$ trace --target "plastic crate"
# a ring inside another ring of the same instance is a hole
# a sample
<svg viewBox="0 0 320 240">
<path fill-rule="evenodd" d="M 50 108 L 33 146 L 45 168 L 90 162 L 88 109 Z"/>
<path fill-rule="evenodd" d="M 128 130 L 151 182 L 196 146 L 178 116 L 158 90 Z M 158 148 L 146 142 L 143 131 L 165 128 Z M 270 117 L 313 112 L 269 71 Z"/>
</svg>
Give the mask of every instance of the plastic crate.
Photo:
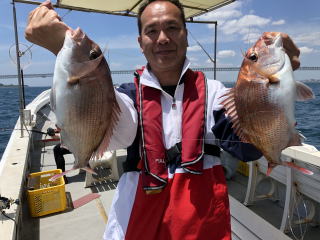
<svg viewBox="0 0 320 240">
<path fill-rule="evenodd" d="M 241 174 L 245 176 L 249 176 L 249 166 L 246 162 L 240 161 L 239 160 L 239 165 L 237 171 L 241 173 Z"/>
<path fill-rule="evenodd" d="M 61 169 L 56 169 L 54 170 L 46 171 L 34 173 L 30 174 L 28 180 L 28 188 L 27 193 L 30 213 L 32 217 L 37 217 L 57 212 L 63 211 L 67 208 L 67 203 L 65 189 L 65 185 L 64 178 L 60 177 L 53 182 L 49 181 L 51 177 L 62 172 Z"/>
</svg>

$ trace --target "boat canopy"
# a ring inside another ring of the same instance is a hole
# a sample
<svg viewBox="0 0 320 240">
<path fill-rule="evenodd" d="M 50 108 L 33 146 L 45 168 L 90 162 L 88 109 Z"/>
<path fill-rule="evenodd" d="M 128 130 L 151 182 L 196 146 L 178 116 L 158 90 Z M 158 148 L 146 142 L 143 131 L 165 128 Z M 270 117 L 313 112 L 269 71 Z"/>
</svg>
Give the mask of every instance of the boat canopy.
<svg viewBox="0 0 320 240">
<path fill-rule="evenodd" d="M 136 17 L 140 5 L 142 4 L 143 0 L 89 0 L 57 0 L 53 7 L 90 12 L 96 12 L 117 15 Z M 187 20 L 192 21 L 192 18 L 206 13 L 231 3 L 236 0 L 179 0 L 184 7 L 185 12 L 185 16 Z M 14 2 L 18 2 L 32 4 L 39 4 L 42 2 L 36 1 L 18 0 L 14 0 Z"/>
</svg>

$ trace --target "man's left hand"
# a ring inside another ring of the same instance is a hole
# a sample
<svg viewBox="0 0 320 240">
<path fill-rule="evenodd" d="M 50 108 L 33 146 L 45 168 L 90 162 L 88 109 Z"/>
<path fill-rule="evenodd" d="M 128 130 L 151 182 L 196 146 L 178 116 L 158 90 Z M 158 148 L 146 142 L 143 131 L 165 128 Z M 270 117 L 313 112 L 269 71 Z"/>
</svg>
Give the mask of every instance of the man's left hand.
<svg viewBox="0 0 320 240">
<path fill-rule="evenodd" d="M 281 35 L 283 43 L 283 46 L 286 52 L 290 59 L 293 70 L 295 70 L 299 68 L 300 66 L 300 59 L 299 61 L 300 50 L 289 36 L 288 34 L 280 32 L 265 32 L 264 34 L 263 32 L 262 38 L 269 39 L 269 38 L 273 38 L 279 34 Z"/>
</svg>

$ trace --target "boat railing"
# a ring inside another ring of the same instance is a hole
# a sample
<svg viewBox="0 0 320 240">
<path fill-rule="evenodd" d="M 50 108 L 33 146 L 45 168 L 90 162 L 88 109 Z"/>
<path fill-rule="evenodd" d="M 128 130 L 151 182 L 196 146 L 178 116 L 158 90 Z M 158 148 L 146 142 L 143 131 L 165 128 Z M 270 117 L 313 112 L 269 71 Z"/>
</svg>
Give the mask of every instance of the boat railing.
<svg viewBox="0 0 320 240">
<path fill-rule="evenodd" d="M 257 201 L 265 199 L 279 200 L 279 183 L 285 186 L 283 203 L 284 207 L 281 223 L 280 230 L 287 233 L 293 225 L 308 223 L 314 221 L 316 216 L 316 206 L 320 201 L 320 152 L 313 145 L 303 144 L 303 146 L 298 146 L 290 147 L 284 150 L 281 157 L 282 161 L 293 162 L 297 165 L 312 171 L 313 175 L 307 175 L 290 167 L 278 166 L 271 172 L 270 176 L 266 176 L 268 164 L 264 157 L 256 161 L 248 163 L 249 165 L 249 175 L 246 196 L 244 202 L 246 206 L 255 204 Z M 297 202 L 303 198 L 308 199 L 309 206 L 308 213 L 304 214 L 299 221 L 292 221 L 294 212 L 297 206 Z M 265 181 L 269 181 L 269 191 L 264 194 L 259 194 L 257 190 L 260 183 Z"/>
</svg>

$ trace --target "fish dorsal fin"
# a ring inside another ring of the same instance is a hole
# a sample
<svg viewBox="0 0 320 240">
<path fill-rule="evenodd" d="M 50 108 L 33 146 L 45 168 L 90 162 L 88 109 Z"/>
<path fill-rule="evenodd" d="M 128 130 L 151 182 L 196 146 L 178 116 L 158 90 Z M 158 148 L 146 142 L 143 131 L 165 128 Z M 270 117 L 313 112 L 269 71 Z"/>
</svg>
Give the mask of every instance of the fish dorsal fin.
<svg viewBox="0 0 320 240">
<path fill-rule="evenodd" d="M 303 101 L 316 98 L 311 88 L 304 84 L 305 83 L 300 82 L 296 82 L 296 86 L 297 92 L 296 90 L 297 96 L 297 100 L 299 101 Z"/>
<path fill-rule="evenodd" d="M 249 142 L 245 136 L 241 127 L 240 121 L 239 120 L 237 111 L 235 103 L 235 99 L 234 88 L 231 89 L 219 98 L 224 98 L 221 103 L 223 106 L 225 108 L 227 117 L 231 120 L 233 130 L 240 139 L 243 142 L 247 143 Z"/>
<path fill-rule="evenodd" d="M 104 153 L 107 149 L 109 145 L 111 137 L 112 137 L 113 131 L 119 119 L 119 115 L 121 111 L 119 106 L 116 100 L 114 100 L 113 110 L 112 112 L 111 121 L 110 125 L 107 130 L 104 137 L 96 151 L 95 151 L 91 157 L 91 158 L 95 158 L 98 159 L 102 157 Z"/>
</svg>

